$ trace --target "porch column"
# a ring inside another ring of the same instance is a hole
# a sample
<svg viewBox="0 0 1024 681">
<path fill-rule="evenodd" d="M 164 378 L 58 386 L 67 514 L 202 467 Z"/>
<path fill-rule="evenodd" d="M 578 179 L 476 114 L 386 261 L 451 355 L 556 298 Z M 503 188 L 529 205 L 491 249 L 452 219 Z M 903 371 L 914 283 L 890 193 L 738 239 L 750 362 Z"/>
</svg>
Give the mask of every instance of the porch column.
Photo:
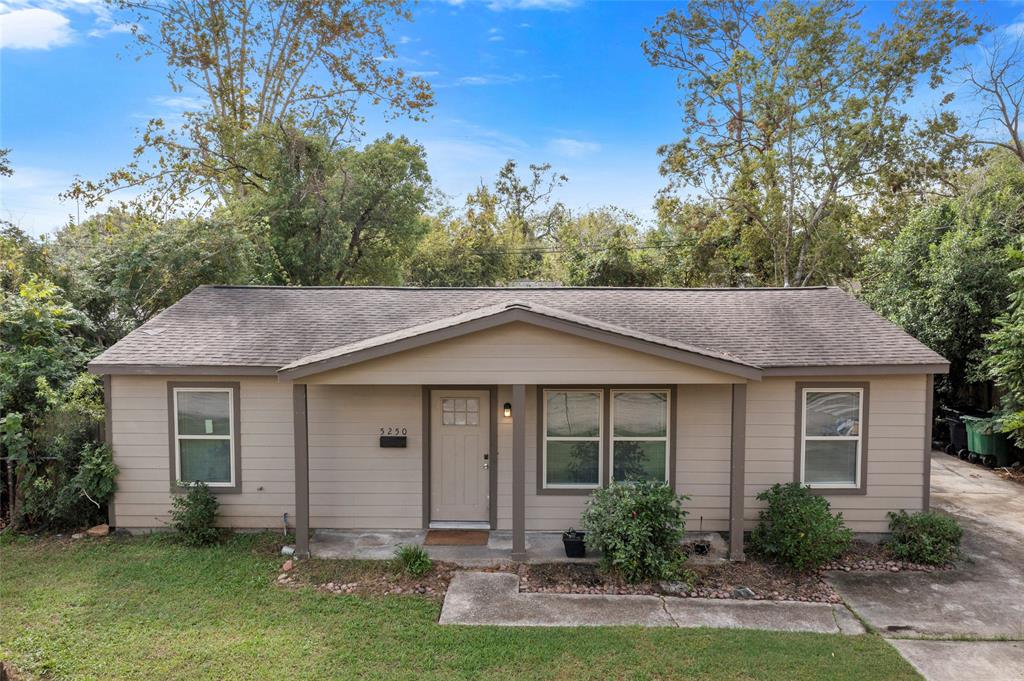
<svg viewBox="0 0 1024 681">
<path fill-rule="evenodd" d="M 525 471 L 526 419 L 526 386 L 521 384 L 512 385 L 513 442 L 512 461 L 512 520 L 513 536 L 511 557 L 515 560 L 522 560 L 526 558 L 525 537 L 525 488 L 526 480 Z"/>
<path fill-rule="evenodd" d="M 743 544 L 744 520 L 746 415 L 747 384 L 732 384 L 732 395 L 731 462 L 730 471 L 730 523 L 729 558 L 734 561 L 745 561 Z"/>
<path fill-rule="evenodd" d="M 307 386 L 303 384 L 293 384 L 294 457 L 295 479 L 295 507 L 296 553 L 298 557 L 307 557 L 309 553 L 309 488 L 308 441 Z"/>
</svg>

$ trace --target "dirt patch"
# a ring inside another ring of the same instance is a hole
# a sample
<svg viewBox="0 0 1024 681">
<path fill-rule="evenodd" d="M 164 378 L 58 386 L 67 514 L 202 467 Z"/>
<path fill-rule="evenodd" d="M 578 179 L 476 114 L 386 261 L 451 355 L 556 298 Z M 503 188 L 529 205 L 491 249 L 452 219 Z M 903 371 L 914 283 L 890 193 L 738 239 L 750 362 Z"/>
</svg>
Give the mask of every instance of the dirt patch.
<svg viewBox="0 0 1024 681">
<path fill-rule="evenodd" d="M 1002 478 L 1009 481 L 1024 485 L 1024 465 L 1015 465 L 1017 466 L 1000 468 L 996 469 L 996 473 Z"/>
<path fill-rule="evenodd" d="M 935 566 L 919 564 L 894 558 L 888 549 L 884 544 L 875 544 L 855 540 L 848 551 L 838 559 L 824 566 L 823 570 L 838 570 L 847 572 L 856 571 L 878 571 L 899 572 L 903 571 L 926 572 L 932 572 L 952 569 L 954 565 Z"/>
<path fill-rule="evenodd" d="M 840 601 L 839 597 L 818 574 L 800 572 L 776 565 L 755 560 L 749 560 L 742 563 L 726 563 L 688 567 L 686 578 L 673 582 L 628 584 L 613 575 L 606 574 L 593 565 L 575 564 L 553 564 L 524 566 L 519 570 L 521 591 L 541 593 L 624 594 L 664 595 L 721 599 L 744 598 L 751 600 L 777 600 L 832 603 Z"/>
<path fill-rule="evenodd" d="M 443 599 L 452 578 L 459 567 L 450 563 L 435 562 L 429 572 L 421 577 L 414 577 L 397 569 L 390 561 L 332 560 L 310 559 L 294 562 L 291 570 L 278 574 L 277 583 L 283 587 L 311 586 L 320 591 L 336 594 L 375 595 L 412 594 L 438 599 Z"/>
</svg>

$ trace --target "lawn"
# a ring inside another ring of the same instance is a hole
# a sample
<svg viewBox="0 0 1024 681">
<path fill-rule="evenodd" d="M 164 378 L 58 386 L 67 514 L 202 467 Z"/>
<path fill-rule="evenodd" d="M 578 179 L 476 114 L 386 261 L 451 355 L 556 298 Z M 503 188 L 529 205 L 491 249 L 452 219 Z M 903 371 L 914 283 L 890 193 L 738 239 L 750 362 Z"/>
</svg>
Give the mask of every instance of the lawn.
<svg viewBox="0 0 1024 681">
<path fill-rule="evenodd" d="M 167 536 L 76 541 L 26 540 L 0 546 L 0 655 L 26 674 L 52 678 L 552 678 L 829 679 L 908 679 L 920 677 L 886 643 L 874 636 L 853 637 L 716 630 L 613 628 L 555 629 L 443 627 L 436 624 L 440 603 L 417 596 L 360 597 L 324 595 L 309 588 L 287 589 L 274 584 L 281 559 L 273 553 L 273 538 L 243 534 L 214 549 L 188 549 Z"/>
</svg>

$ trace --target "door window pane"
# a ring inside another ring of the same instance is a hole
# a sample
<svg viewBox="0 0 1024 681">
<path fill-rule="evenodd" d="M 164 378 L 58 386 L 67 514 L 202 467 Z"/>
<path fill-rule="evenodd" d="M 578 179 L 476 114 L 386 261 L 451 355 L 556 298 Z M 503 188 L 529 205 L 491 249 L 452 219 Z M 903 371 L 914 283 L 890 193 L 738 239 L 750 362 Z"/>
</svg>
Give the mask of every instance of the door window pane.
<svg viewBox="0 0 1024 681">
<path fill-rule="evenodd" d="M 855 485 L 857 480 L 857 458 L 858 440 L 825 440 L 806 440 L 805 445 L 805 465 L 804 482 L 811 484 L 842 484 Z"/>
<path fill-rule="evenodd" d="M 479 425 L 479 398 L 443 398 L 441 401 L 442 415 L 442 425 L 454 425 L 458 426 L 473 425 Z"/>
<path fill-rule="evenodd" d="M 667 409 L 668 395 L 663 392 L 616 392 L 613 397 L 614 429 L 613 436 L 656 437 L 665 437 L 667 430 Z"/>
<path fill-rule="evenodd" d="M 618 440 L 614 443 L 613 452 L 613 479 L 618 482 L 633 480 L 666 481 L 666 442 L 661 440 L 651 441 L 638 441 Z"/>
<path fill-rule="evenodd" d="M 555 485 L 597 485 L 599 481 L 599 443 L 595 441 L 547 441 L 547 483 Z"/>
<path fill-rule="evenodd" d="M 600 434 L 601 408 L 600 394 L 593 392 L 547 392 L 546 397 L 546 434 L 550 437 L 596 437 Z"/>
</svg>

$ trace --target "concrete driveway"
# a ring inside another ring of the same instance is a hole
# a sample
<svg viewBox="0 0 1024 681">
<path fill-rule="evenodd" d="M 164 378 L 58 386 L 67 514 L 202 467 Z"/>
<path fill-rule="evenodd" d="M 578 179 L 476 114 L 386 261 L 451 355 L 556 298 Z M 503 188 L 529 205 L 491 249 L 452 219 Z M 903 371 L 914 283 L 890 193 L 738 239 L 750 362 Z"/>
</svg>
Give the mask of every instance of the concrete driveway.
<svg viewBox="0 0 1024 681">
<path fill-rule="evenodd" d="M 893 640 L 893 644 L 931 681 L 976 678 L 1013 681 L 1024 681 L 1024 656 L 1020 642 L 1024 640 L 1024 487 L 1001 479 L 990 471 L 936 451 L 932 456 L 932 508 L 954 514 L 964 528 L 964 559 L 956 571 L 933 573 L 831 573 L 828 578 L 847 604 L 880 634 L 892 639 L 947 639 L 943 641 Z M 989 641 L 984 643 L 949 640 L 966 638 Z"/>
</svg>

